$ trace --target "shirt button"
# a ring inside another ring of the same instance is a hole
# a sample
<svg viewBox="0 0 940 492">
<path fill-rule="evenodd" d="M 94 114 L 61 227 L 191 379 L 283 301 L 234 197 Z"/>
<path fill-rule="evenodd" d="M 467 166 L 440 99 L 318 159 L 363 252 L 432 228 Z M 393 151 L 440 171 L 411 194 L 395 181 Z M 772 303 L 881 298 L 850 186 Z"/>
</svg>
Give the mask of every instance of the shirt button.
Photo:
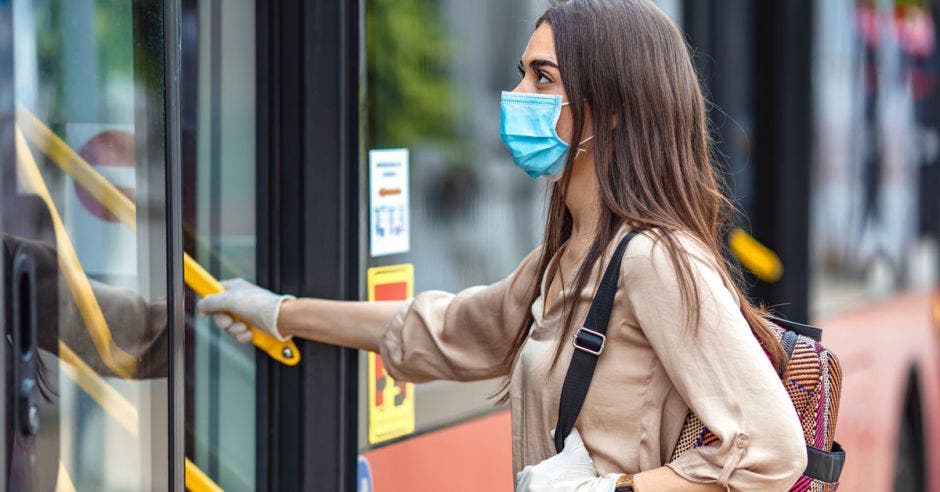
<svg viewBox="0 0 940 492">
<path fill-rule="evenodd" d="M 741 436 L 737 438 L 736 445 L 737 447 L 742 449 L 747 447 L 748 443 L 748 436 L 744 435 L 746 436 Z"/>
</svg>

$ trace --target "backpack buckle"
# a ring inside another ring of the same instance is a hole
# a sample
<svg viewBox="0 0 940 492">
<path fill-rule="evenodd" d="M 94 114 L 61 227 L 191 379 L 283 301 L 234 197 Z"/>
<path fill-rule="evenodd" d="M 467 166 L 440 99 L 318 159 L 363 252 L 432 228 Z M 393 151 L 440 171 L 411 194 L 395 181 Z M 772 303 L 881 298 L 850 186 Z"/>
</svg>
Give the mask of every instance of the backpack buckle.
<svg viewBox="0 0 940 492">
<path fill-rule="evenodd" d="M 581 327 L 573 336 L 573 346 L 578 350 L 598 356 L 603 352 L 606 344 L 606 336 L 596 331 L 591 330 L 585 327 Z"/>
</svg>

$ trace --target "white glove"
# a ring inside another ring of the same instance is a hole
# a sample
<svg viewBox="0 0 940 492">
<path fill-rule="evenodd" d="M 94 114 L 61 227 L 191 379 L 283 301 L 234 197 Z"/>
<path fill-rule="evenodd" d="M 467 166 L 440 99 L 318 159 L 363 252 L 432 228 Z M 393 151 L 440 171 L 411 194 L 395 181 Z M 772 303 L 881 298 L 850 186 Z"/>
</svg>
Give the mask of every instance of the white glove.
<svg viewBox="0 0 940 492">
<path fill-rule="evenodd" d="M 592 461 L 581 439 L 577 429 L 573 429 L 565 441 L 564 449 L 560 453 L 533 466 L 527 466 L 517 474 L 517 483 L 516 492 L 613 492 L 618 478 L 621 474 L 609 474 L 603 477 L 598 477 Z"/>
<path fill-rule="evenodd" d="M 245 322 L 264 331 L 281 341 L 287 341 L 290 337 L 283 337 L 276 327 L 281 304 L 284 300 L 294 298 L 289 295 L 278 295 L 242 279 L 233 279 L 220 282 L 226 291 L 201 299 L 196 307 L 203 315 L 212 315 L 214 323 L 242 343 L 249 343 L 254 335 L 247 327 Z"/>
</svg>

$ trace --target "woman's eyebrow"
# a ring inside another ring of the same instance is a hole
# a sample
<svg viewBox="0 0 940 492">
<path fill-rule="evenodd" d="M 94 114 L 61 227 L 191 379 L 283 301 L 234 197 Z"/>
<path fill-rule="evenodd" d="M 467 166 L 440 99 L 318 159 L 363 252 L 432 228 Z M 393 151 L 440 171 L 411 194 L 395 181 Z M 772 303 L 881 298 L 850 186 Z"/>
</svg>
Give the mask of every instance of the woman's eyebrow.
<svg viewBox="0 0 940 492">
<path fill-rule="evenodd" d="M 556 69 L 560 69 L 560 67 L 554 62 L 550 60 L 546 59 L 534 59 L 529 62 L 529 66 L 534 70 L 536 70 L 544 66 L 548 66 L 552 67 Z"/>
</svg>

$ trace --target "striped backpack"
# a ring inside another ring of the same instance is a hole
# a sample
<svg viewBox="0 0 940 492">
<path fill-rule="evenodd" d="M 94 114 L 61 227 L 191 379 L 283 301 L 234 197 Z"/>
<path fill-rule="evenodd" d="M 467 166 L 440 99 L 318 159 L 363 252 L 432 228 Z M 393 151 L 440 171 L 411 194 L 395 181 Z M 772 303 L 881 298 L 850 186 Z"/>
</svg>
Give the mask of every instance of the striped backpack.
<svg viewBox="0 0 940 492">
<path fill-rule="evenodd" d="M 808 459 L 807 468 L 789 491 L 831 492 L 836 490 L 845 458 L 845 452 L 833 438 L 838 411 L 842 376 L 840 364 L 836 356 L 821 344 L 822 329 L 772 317 L 768 322 L 786 351 L 788 361 L 782 376 L 782 381 L 800 418 L 807 447 Z M 693 448 L 718 443 L 718 438 L 708 430 L 694 414 L 690 414 L 685 423 L 672 459 Z"/>
</svg>

